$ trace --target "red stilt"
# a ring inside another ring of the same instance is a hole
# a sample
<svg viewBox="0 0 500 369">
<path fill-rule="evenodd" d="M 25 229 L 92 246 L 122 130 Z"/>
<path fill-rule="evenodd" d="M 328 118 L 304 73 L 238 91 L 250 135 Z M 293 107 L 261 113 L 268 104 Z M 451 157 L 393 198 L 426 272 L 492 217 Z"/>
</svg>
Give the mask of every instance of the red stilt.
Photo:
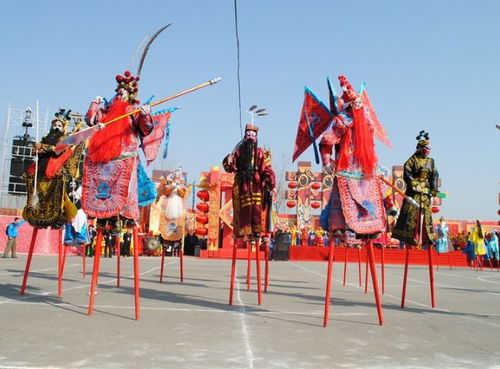
<svg viewBox="0 0 500 369">
<path fill-rule="evenodd" d="M 331 289 L 332 272 L 333 266 L 334 244 L 335 243 L 331 242 L 330 241 L 329 250 L 329 255 L 327 271 L 327 276 L 326 287 L 325 300 L 324 315 L 324 319 L 323 326 L 326 327 L 328 326 L 329 318 L 330 303 Z"/>
<path fill-rule="evenodd" d="M 89 316 L 93 314 L 94 300 L 95 296 L 99 270 L 99 266 L 102 249 L 103 230 L 102 227 L 98 226 L 95 244 L 93 269 L 91 285 L 89 301 L 88 314 Z"/>
<path fill-rule="evenodd" d="M 358 254 L 358 279 L 359 285 L 361 288 L 362 284 L 362 280 L 361 263 L 361 248 L 359 247 L 357 248 Z"/>
<path fill-rule="evenodd" d="M 258 305 L 261 305 L 262 301 L 261 277 L 260 260 L 260 239 L 257 239 L 255 246 L 256 252 L 256 272 L 257 276 L 256 277 L 257 281 L 258 299 Z"/>
<path fill-rule="evenodd" d="M 247 290 L 248 292 L 250 290 L 251 276 L 251 257 L 252 247 L 252 243 L 248 241 L 247 244 L 247 274 L 246 278 Z"/>
<path fill-rule="evenodd" d="M 405 265 L 404 270 L 403 284 L 402 295 L 401 304 L 401 308 L 404 308 L 405 304 L 406 289 L 407 285 L 408 268 L 410 252 L 410 246 L 406 245 Z"/>
<path fill-rule="evenodd" d="M 432 245 L 428 245 L 428 251 L 429 271 L 430 283 L 431 301 L 431 305 L 434 309 L 435 305 L 435 299 L 434 280 L 434 271 L 433 266 L 432 249 Z"/>
<path fill-rule="evenodd" d="M 121 246 L 120 244 L 121 238 L 118 234 L 117 236 L 115 236 L 115 251 L 117 259 L 117 287 L 120 287 L 120 280 L 121 262 L 121 258 L 120 260 L 121 252 Z"/>
<path fill-rule="evenodd" d="M 372 240 L 369 240 L 367 246 L 367 253 L 369 261 L 371 274 L 374 293 L 376 304 L 379 321 L 379 325 L 383 325 L 383 314 L 379 292 L 377 276 L 375 264 L 374 259 L 373 245 Z"/>
<path fill-rule="evenodd" d="M 86 245 L 84 244 L 82 244 L 82 279 L 85 279 L 86 275 Z"/>
<path fill-rule="evenodd" d="M 385 246 L 383 243 L 381 246 L 381 270 L 382 288 L 382 294 L 385 294 Z"/>
<path fill-rule="evenodd" d="M 63 260 L 63 254 L 62 233 L 62 229 L 59 229 L 58 232 L 58 297 L 62 297 L 62 280 Z"/>
<path fill-rule="evenodd" d="M 25 269 L 22 285 L 20 293 L 22 295 L 24 295 L 25 290 L 29 273 L 32 257 L 36 240 L 38 231 L 40 229 L 36 228 L 35 227 L 32 233 L 31 241 L 29 250 L 26 264 Z"/>
<path fill-rule="evenodd" d="M 343 285 L 344 287 L 346 283 L 347 269 L 347 261 L 348 247 L 349 246 L 345 245 L 345 255 L 344 266 L 343 281 Z"/>
<path fill-rule="evenodd" d="M 183 249 L 181 246 L 179 251 L 180 265 L 180 281 L 183 282 Z"/>
<path fill-rule="evenodd" d="M 165 247 L 162 245 L 161 263 L 160 272 L 160 283 L 162 283 L 163 282 L 164 268 L 165 250 Z"/>
<path fill-rule="evenodd" d="M 231 266 L 230 287 L 229 305 L 232 305 L 233 301 L 234 285 L 235 278 L 236 264 L 236 259 L 237 245 L 235 241 L 233 244 L 232 264 Z"/>
<path fill-rule="evenodd" d="M 265 275 L 264 288 L 264 292 L 267 292 L 268 287 L 269 283 L 269 245 L 267 241 L 264 246 L 265 246 Z"/>
<path fill-rule="evenodd" d="M 368 272 L 369 264 L 368 249 L 366 248 L 366 255 L 365 272 L 365 286 L 364 293 L 367 294 L 368 288 Z"/>
<path fill-rule="evenodd" d="M 136 225 L 133 227 L 134 249 L 134 289 L 135 311 L 135 319 L 139 321 L 140 313 L 140 303 L 139 298 L 140 300 L 139 289 L 139 244 L 138 229 Z"/>
</svg>

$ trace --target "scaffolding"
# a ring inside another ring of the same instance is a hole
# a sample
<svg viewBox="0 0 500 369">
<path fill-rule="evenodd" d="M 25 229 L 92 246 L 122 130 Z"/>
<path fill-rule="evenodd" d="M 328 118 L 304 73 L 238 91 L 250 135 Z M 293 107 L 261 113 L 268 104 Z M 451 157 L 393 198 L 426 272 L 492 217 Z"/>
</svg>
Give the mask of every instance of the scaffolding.
<svg viewBox="0 0 500 369">
<path fill-rule="evenodd" d="M 33 162 L 34 158 L 30 146 L 40 138 L 47 130 L 49 118 L 49 111 L 41 112 L 38 101 L 36 101 L 34 111 L 29 107 L 22 109 L 13 108 L 9 102 L 7 113 L 6 122 L 4 126 L 3 149 L 1 153 L 0 194 L 0 208 L 5 209 L 22 209 L 26 203 L 26 189 L 19 175 L 12 175 L 11 166 L 14 161 L 23 164 Z"/>
</svg>

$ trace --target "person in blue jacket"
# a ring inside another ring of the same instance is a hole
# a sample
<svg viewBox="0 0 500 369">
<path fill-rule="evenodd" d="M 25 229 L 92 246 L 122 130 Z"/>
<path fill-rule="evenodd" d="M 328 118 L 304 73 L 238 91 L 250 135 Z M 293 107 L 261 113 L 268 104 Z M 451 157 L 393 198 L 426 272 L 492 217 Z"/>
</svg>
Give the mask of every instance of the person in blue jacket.
<svg viewBox="0 0 500 369">
<path fill-rule="evenodd" d="M 11 251 L 11 258 L 17 258 L 16 251 L 16 242 L 18 235 L 18 229 L 21 225 L 25 223 L 25 220 L 15 216 L 14 221 L 7 226 L 6 232 L 8 239 L 6 247 L 3 254 L 3 258 L 7 258 Z"/>
</svg>

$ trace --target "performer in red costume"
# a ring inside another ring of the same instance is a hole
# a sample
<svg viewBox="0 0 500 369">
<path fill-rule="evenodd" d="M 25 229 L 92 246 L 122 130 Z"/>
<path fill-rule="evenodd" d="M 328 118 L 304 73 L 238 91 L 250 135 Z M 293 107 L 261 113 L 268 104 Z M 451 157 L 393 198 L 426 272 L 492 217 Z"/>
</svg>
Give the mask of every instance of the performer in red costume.
<svg viewBox="0 0 500 369">
<path fill-rule="evenodd" d="M 140 112 L 134 115 L 120 119 L 101 130 L 92 136 L 89 143 L 84 164 L 84 175 L 82 199 L 82 206 L 88 216 L 107 220 L 112 219 L 115 224 L 119 216 L 128 219 L 139 220 L 139 214 L 137 183 L 138 151 L 141 138 L 146 136 L 153 130 L 153 121 L 150 113 L 151 109 L 149 105 L 143 105 Z M 115 96 L 108 106 L 103 106 L 103 99 L 98 97 L 92 102 L 86 115 L 86 123 L 91 126 L 101 122 L 106 122 L 136 109 L 139 77 L 132 77 L 131 72 L 127 71 L 122 75 L 116 76 L 117 87 Z"/>
</svg>

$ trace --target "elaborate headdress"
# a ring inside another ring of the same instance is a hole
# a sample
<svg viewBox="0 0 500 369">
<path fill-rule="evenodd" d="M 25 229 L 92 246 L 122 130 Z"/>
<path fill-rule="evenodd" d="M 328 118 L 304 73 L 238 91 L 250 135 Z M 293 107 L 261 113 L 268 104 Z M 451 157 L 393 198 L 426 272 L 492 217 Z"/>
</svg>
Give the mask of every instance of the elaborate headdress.
<svg viewBox="0 0 500 369">
<path fill-rule="evenodd" d="M 125 71 L 123 76 L 118 74 L 115 78 L 118 85 L 115 90 L 116 93 L 121 89 L 128 91 L 129 99 L 130 103 L 135 104 L 140 103 L 136 100 L 138 89 L 138 83 L 141 77 L 137 76 L 137 77 L 132 76 L 130 71 Z"/>
<path fill-rule="evenodd" d="M 69 122 L 71 119 L 71 110 L 66 111 L 65 109 L 59 107 L 59 111 L 55 113 L 55 116 L 51 123 L 58 122 L 62 123 L 63 129 L 63 133 L 66 133 Z"/>
<path fill-rule="evenodd" d="M 245 127 L 245 131 L 249 131 L 248 130 L 257 132 L 258 133 L 259 128 L 255 125 L 251 124 L 247 124 Z"/>
<path fill-rule="evenodd" d="M 345 103 L 349 103 L 355 100 L 359 97 L 359 95 L 354 89 L 345 76 L 341 75 L 338 78 L 340 82 L 340 85 L 343 91 L 342 99 Z"/>
<path fill-rule="evenodd" d="M 429 133 L 422 130 L 422 132 L 421 130 L 416 138 L 418 140 L 417 147 L 415 148 L 420 149 L 424 147 L 430 145 L 429 137 Z"/>
</svg>

